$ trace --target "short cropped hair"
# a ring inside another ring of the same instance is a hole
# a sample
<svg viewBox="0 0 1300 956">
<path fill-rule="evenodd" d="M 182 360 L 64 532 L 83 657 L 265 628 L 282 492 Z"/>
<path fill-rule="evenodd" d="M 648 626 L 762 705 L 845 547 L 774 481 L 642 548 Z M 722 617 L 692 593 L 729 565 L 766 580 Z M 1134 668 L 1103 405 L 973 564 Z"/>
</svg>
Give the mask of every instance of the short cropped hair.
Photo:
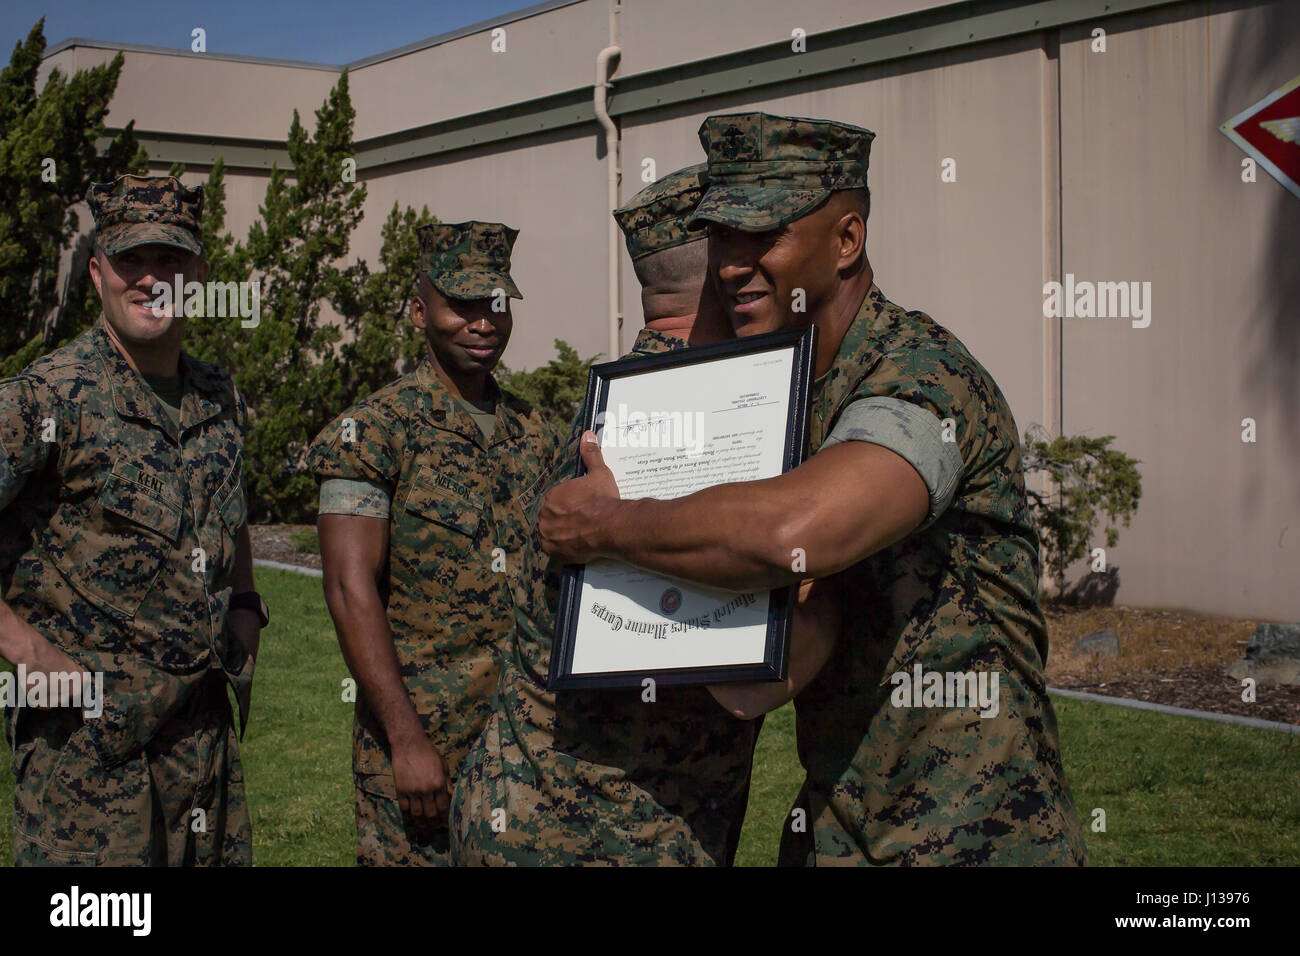
<svg viewBox="0 0 1300 956">
<path fill-rule="evenodd" d="M 643 256 L 633 261 L 634 272 L 644 291 L 650 293 L 669 293 L 698 283 L 707 271 L 708 255 L 707 234 L 701 233 L 700 238 Z"/>
</svg>

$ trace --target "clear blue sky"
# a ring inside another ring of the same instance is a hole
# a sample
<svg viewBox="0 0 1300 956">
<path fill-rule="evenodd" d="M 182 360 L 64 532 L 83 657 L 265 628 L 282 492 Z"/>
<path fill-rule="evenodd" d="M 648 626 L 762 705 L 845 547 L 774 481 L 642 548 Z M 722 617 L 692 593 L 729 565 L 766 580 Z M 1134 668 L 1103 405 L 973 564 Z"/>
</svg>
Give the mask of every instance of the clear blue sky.
<svg viewBox="0 0 1300 956">
<path fill-rule="evenodd" d="M 165 4 L 132 0 L 43 0 L 5 0 L 0 6 L 0 38 L 3 61 L 7 65 L 15 43 L 24 38 L 38 19 L 45 16 L 44 32 L 49 46 L 75 36 L 105 41 L 189 49 L 192 29 L 202 27 L 207 33 L 207 52 L 230 53 L 338 64 L 360 59 L 536 4 L 539 0 L 319 0 L 309 3 L 293 3 L 277 0 L 179 0 Z"/>
</svg>

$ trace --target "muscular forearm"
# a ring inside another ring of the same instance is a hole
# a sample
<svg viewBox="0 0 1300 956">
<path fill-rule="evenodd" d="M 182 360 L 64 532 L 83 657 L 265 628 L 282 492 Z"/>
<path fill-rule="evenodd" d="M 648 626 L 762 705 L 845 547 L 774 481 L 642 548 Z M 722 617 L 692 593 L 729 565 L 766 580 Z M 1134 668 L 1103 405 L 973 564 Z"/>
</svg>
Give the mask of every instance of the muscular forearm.
<svg viewBox="0 0 1300 956">
<path fill-rule="evenodd" d="M 423 737 L 424 732 L 401 677 L 400 668 L 385 611 L 374 582 L 363 575 L 340 575 L 326 580 L 325 589 L 327 604 L 334 621 L 344 659 L 391 744 L 397 746 Z"/>
<path fill-rule="evenodd" d="M 789 543 L 790 515 L 795 503 L 780 498 L 768 481 L 716 486 L 685 497 L 666 501 L 645 498 L 618 503 L 607 521 L 595 529 L 595 548 L 603 555 L 662 574 L 735 591 L 775 588 L 793 584 L 809 574 Z"/>
<path fill-rule="evenodd" d="M 622 501 L 606 492 L 614 486 L 607 470 L 590 481 L 587 477 L 560 486 L 549 495 L 541 516 L 543 543 L 549 552 L 580 563 L 594 556 L 619 560 L 658 573 L 730 590 L 784 587 L 806 577 L 821 578 L 835 574 L 901 539 L 924 519 L 930 501 L 924 482 L 907 462 L 884 447 L 850 441 L 821 452 L 789 473 L 769 479 L 720 485 L 669 501 L 646 499 Z"/>
</svg>

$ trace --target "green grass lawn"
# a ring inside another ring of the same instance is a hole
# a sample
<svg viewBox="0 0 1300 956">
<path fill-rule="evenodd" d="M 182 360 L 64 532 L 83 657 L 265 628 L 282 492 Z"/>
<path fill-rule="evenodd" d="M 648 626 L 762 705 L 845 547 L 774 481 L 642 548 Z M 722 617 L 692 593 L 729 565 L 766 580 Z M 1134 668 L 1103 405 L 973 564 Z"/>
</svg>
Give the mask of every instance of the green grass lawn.
<svg viewBox="0 0 1300 956">
<path fill-rule="evenodd" d="M 1065 699 L 1056 700 L 1064 758 L 1094 865 L 1299 865 L 1300 858 L 1300 736 Z M 342 701 L 342 680 L 347 676 L 317 579 L 259 567 L 258 584 L 272 609 L 273 623 L 264 634 L 251 719 L 242 750 L 255 843 L 254 858 L 258 865 L 351 865 L 354 839 L 350 766 L 351 705 Z M 781 831 L 802 779 L 795 752 L 793 709 L 788 706 L 766 717 L 757 748 L 749 807 L 737 862 L 741 865 L 773 865 Z M 11 863 L 12 782 L 7 745 L 0 751 L 0 865 Z M 1092 831 L 1093 810 L 1104 809 L 1106 832 Z"/>
<path fill-rule="evenodd" d="M 352 703 L 343 701 L 343 680 L 349 677 L 324 600 L 320 579 L 272 569 L 257 568 L 257 585 L 272 611 L 272 623 L 263 633 L 254 685 L 252 713 L 241 751 L 254 837 L 254 862 L 259 865 L 352 865 L 356 857 L 351 766 Z"/>
</svg>

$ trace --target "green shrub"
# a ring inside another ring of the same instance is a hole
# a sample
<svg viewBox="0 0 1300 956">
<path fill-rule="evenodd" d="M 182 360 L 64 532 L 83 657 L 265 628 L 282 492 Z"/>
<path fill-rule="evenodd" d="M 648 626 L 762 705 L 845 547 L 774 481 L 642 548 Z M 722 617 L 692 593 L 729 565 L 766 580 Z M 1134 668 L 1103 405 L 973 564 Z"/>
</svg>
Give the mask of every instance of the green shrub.
<svg viewBox="0 0 1300 956">
<path fill-rule="evenodd" d="M 296 551 L 300 553 L 311 554 L 320 554 L 320 548 L 317 533 L 314 529 L 302 529 L 291 532 L 290 539 Z"/>
<path fill-rule="evenodd" d="M 1042 473 L 1050 479 L 1049 490 L 1042 492 L 1027 487 L 1030 509 L 1039 532 L 1047 570 L 1055 583 L 1059 595 L 1064 593 L 1068 565 L 1089 555 L 1100 516 L 1104 516 L 1104 534 L 1107 547 L 1114 547 L 1118 540 L 1118 523 L 1128 526 L 1141 496 L 1141 478 L 1136 466 L 1141 462 L 1109 447 L 1115 437 L 1059 436 L 1049 441 L 1035 437 L 1032 431 L 1027 431 L 1024 438 L 1024 468 L 1026 475 Z"/>
<path fill-rule="evenodd" d="M 512 371 L 503 362 L 499 364 L 495 376 L 500 386 L 532 404 L 553 424 L 562 435 L 567 435 L 586 395 L 589 368 L 601 355 L 581 360 L 576 350 L 559 338 L 553 341 L 558 356 L 547 363 L 530 371 Z"/>
<path fill-rule="evenodd" d="M 381 269 L 372 273 L 364 260 L 348 261 L 351 234 L 362 217 L 365 188 L 346 172 L 353 157 L 353 111 L 346 70 L 317 113 L 313 133 L 307 132 L 295 110 L 287 142 L 293 173 L 273 167 L 262 205 L 243 245 L 224 233 L 224 165 L 215 164 L 205 190 L 204 242 L 213 281 L 260 281 L 260 324 L 247 330 L 231 318 L 191 317 L 185 350 L 230 372 L 250 409 L 245 454 L 251 521 L 300 523 L 314 519 L 318 484 L 305 466 L 307 449 L 323 427 L 358 400 L 398 376 L 401 364 L 413 364 L 423 341 L 404 318 L 418 258 L 417 227 L 435 220 L 424 207 L 420 213 L 394 205 L 382 230 Z M 325 303 L 342 319 L 341 326 L 321 317 Z M 345 330 L 353 337 L 344 344 Z"/>
</svg>

